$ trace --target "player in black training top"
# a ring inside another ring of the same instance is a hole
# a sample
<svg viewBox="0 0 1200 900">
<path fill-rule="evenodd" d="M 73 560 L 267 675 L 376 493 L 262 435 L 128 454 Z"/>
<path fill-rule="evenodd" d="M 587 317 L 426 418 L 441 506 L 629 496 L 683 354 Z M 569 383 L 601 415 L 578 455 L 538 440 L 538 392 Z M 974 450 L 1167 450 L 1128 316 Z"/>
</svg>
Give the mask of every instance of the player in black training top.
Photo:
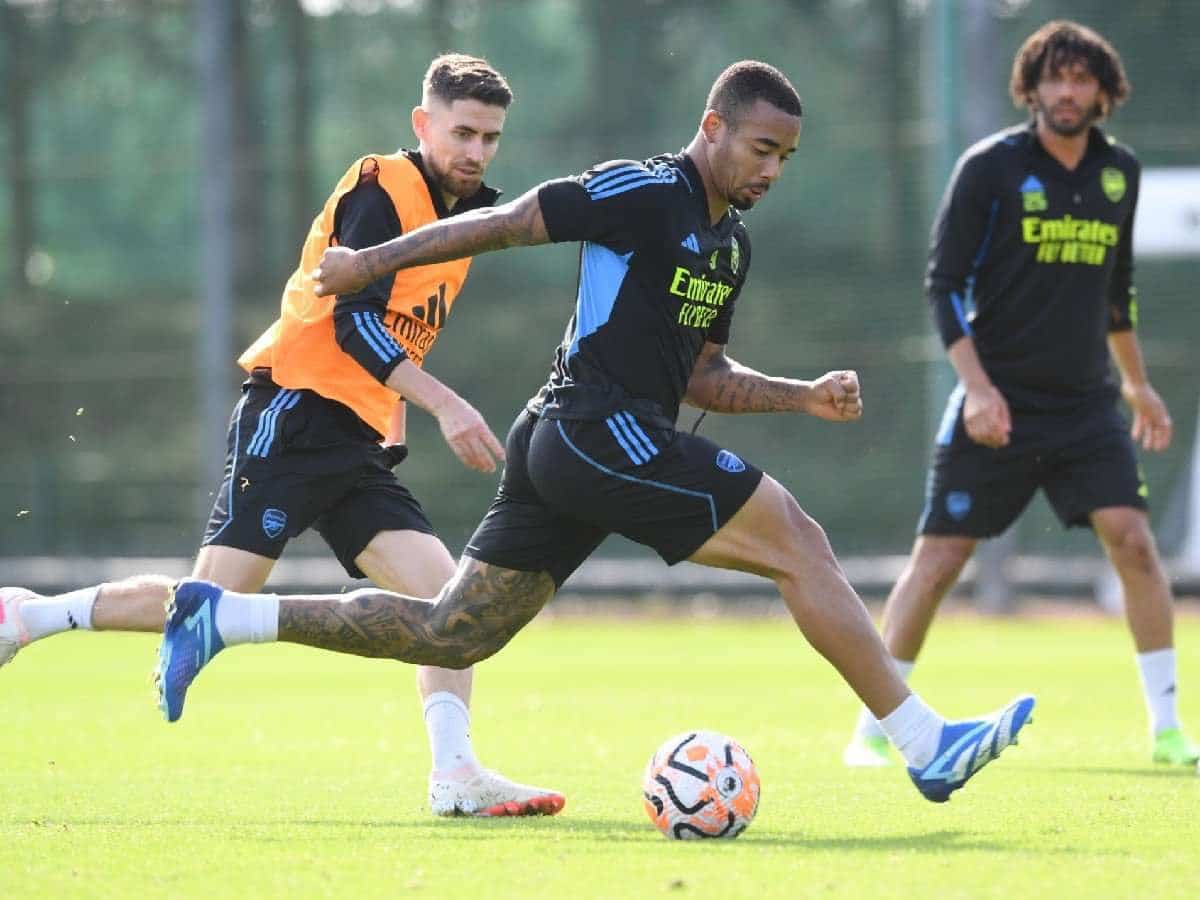
<svg viewBox="0 0 1200 900">
<path fill-rule="evenodd" d="M 505 471 L 497 496 L 436 604 L 374 590 L 353 596 L 280 600 L 278 638 L 346 652 L 461 667 L 495 653 L 540 610 L 570 573 L 613 531 L 653 547 L 669 564 L 683 559 L 773 578 L 801 630 L 881 719 L 908 762 L 913 779 L 926 797 L 941 802 L 1014 739 L 1032 711 L 1033 698 L 1019 698 L 987 722 L 947 723 L 907 689 L 899 678 L 863 605 L 846 580 L 821 529 L 777 482 L 729 450 L 673 427 L 680 402 L 720 412 L 801 411 L 838 422 L 858 419 L 863 412 L 855 373 L 834 371 L 812 382 L 769 377 L 732 361 L 723 351 L 751 255 L 739 211 L 750 209 L 769 190 L 799 140 L 801 105 L 795 90 L 781 72 L 750 60 L 727 68 L 713 86 L 698 133 L 682 155 L 602 164 L 579 178 L 551 181 L 505 206 L 448 219 L 372 249 L 327 252 L 314 278 L 320 292 L 347 292 L 387 272 L 513 245 L 581 241 L 577 304 L 548 384 L 518 417 L 508 435 Z M 176 591 L 176 609 L 164 639 L 167 701 L 178 706 L 199 665 L 189 647 L 188 617 L 204 604 L 255 602 L 191 581 Z"/>
<path fill-rule="evenodd" d="M 1128 87 L 1118 53 L 1097 33 L 1072 22 L 1056 21 L 1043 26 L 1024 43 L 1014 61 L 1010 93 L 1018 106 L 1029 105 L 1032 122 L 1002 131 L 971 147 L 958 162 L 933 228 L 927 290 L 937 326 L 959 378 L 936 437 L 936 453 L 912 558 L 889 597 L 884 616 L 885 643 L 907 677 L 939 603 L 981 539 L 1000 534 L 1012 524 L 1040 488 L 1065 526 L 1092 526 L 1120 578 L 1148 706 L 1155 762 L 1192 765 L 1200 752 L 1179 727 L 1176 706 L 1171 590 L 1146 515 L 1146 493 L 1128 427 L 1116 405 L 1119 392 L 1134 410 L 1132 434 L 1148 451 L 1166 449 L 1173 431 L 1167 409 L 1147 379 L 1136 335 L 1137 309 L 1133 281 L 1132 236 L 1140 169 L 1131 151 L 1110 139 L 1095 124 L 1127 96 Z M 887 764 L 887 740 L 865 709 L 844 758 L 849 765 Z M 1110 354 L 1121 374 L 1119 391 L 1110 374 Z"/>
<path fill-rule="evenodd" d="M 604 164 L 578 178 L 563 179 L 543 185 L 537 196 L 551 241 L 581 241 L 577 307 L 558 352 L 550 382 L 531 406 L 536 413 L 547 400 L 550 409 L 593 407 L 606 414 L 606 392 L 616 383 L 628 394 L 651 401 L 673 423 L 703 343 L 727 344 L 734 305 L 750 266 L 749 236 L 736 208 L 712 225 L 700 173 L 686 152 L 641 162 L 621 161 Z"/>
</svg>

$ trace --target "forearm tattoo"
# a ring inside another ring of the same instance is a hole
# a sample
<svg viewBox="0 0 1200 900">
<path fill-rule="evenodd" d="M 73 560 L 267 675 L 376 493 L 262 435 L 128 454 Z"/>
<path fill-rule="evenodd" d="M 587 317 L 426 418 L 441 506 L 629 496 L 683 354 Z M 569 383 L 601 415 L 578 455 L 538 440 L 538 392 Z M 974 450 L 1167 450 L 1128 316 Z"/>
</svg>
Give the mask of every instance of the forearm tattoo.
<svg viewBox="0 0 1200 900">
<path fill-rule="evenodd" d="M 392 658 L 406 662 L 458 669 L 465 668 L 497 652 L 540 611 L 556 590 L 553 580 L 547 573 L 510 570 L 467 560 L 434 602 L 367 588 L 342 597 L 281 600 L 278 639 L 361 656 Z"/>
<path fill-rule="evenodd" d="M 784 378 L 773 378 L 724 358 L 710 364 L 702 371 L 693 376 L 694 392 L 703 407 L 713 412 L 728 413 L 758 413 L 802 410 L 810 388 L 807 383 Z"/>
<path fill-rule="evenodd" d="M 361 252 L 359 258 L 359 273 L 373 279 L 400 269 L 457 259 L 512 246 L 542 243 L 548 241 L 536 193 L 530 192 L 512 203 L 499 207 L 476 210 L 428 224 L 407 234 Z"/>
</svg>

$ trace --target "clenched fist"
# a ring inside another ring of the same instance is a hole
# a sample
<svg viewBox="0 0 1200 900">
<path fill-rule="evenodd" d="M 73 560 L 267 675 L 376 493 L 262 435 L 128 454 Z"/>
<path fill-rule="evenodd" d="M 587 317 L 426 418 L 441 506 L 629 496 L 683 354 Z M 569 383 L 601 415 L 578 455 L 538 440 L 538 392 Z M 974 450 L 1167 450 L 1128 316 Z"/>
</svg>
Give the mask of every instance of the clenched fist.
<svg viewBox="0 0 1200 900">
<path fill-rule="evenodd" d="M 327 248 L 318 267 L 311 273 L 316 294 L 321 296 L 356 293 L 366 287 L 372 279 L 364 254 L 349 248 L 336 246 Z"/>
<path fill-rule="evenodd" d="M 810 414 L 827 420 L 839 422 L 856 420 L 862 416 L 863 406 L 857 372 L 851 370 L 840 370 L 829 372 L 812 382 L 810 400 L 806 411 Z"/>
</svg>

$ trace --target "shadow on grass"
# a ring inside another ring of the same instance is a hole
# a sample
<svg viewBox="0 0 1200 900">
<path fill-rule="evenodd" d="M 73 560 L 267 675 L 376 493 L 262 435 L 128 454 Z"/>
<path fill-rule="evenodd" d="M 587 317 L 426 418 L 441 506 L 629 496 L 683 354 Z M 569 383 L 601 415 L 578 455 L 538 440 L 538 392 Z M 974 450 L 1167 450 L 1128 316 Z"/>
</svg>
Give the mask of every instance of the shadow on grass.
<svg viewBox="0 0 1200 900">
<path fill-rule="evenodd" d="M 403 830 L 419 829 L 427 831 L 433 840 L 443 836 L 449 840 L 492 840 L 499 834 L 515 829 L 543 836 L 553 834 L 564 840 L 576 838 L 607 843 L 649 843 L 657 845 L 662 839 L 648 822 L 616 822 L 606 819 L 552 818 L 492 819 L 457 818 L 438 821 L 359 823 L 361 827 L 393 827 Z M 752 828 L 736 841 L 693 841 L 688 843 L 794 847 L 801 849 L 909 851 L 942 854 L 946 853 L 1004 850 L 1011 848 L 1001 842 L 979 839 L 970 832 L 948 830 L 887 836 L 863 837 L 831 837 L 813 833 L 794 833 Z M 352 822 L 313 822 L 300 824 L 354 826 Z"/>
<path fill-rule="evenodd" d="M 297 843 L 296 829 L 368 831 L 423 832 L 422 839 L 455 841 L 492 840 L 515 829 L 540 837 L 554 835 L 568 841 L 574 838 L 595 842 L 657 845 L 662 839 L 648 822 L 538 817 L 506 818 L 470 818 L 379 820 L 331 819 L 264 819 L 216 822 L 181 819 L 121 819 L 113 816 L 85 819 L 8 821 L 14 825 L 32 825 L 55 832 L 94 827 L 128 831 L 164 828 L 193 828 L 227 832 L 247 841 Z M 969 832 L 948 830 L 876 837 L 831 837 L 811 834 L 752 829 L 735 841 L 694 841 L 685 843 L 748 846 L 783 846 L 816 850 L 857 850 L 912 851 L 928 854 L 1007 850 L 1012 848 L 999 841 L 980 840 Z M 278 835 L 269 832 L 280 827 L 290 833 Z"/>
<path fill-rule="evenodd" d="M 1012 848 L 1003 842 L 980 839 L 971 832 L 949 830 L 869 837 L 833 837 L 810 833 L 760 829 L 752 828 L 736 841 L 692 841 L 687 843 L 733 845 L 782 846 L 813 850 L 855 850 L 910 851 L 928 854 L 1007 850 Z M 567 817 L 556 819 L 539 818 L 513 819 L 449 819 L 432 823 L 395 823 L 400 829 L 418 827 L 429 831 L 432 840 L 443 834 L 449 840 L 489 840 L 495 838 L 500 829 L 517 829 L 532 831 L 541 836 L 553 833 L 564 839 L 576 838 L 607 843 L 650 843 L 656 845 L 663 840 L 648 822 L 616 822 L 605 819 L 584 819 Z"/>
<path fill-rule="evenodd" d="M 763 830 L 756 831 L 752 828 L 735 842 L 692 841 L 696 844 L 727 843 L 731 845 L 783 846 L 815 850 L 871 850 L 894 851 L 905 850 L 938 854 L 985 850 L 1003 850 L 1008 848 L 1003 843 L 978 839 L 968 832 L 946 830 L 902 835 L 862 837 L 833 837 L 812 833 L 791 833 Z M 598 837 L 608 841 L 624 841 L 637 842 L 662 840 L 648 825 L 615 826 L 609 821 L 576 821 L 570 823 L 572 830 L 587 833 L 588 837 Z"/>
<path fill-rule="evenodd" d="M 1078 766 L 1046 766 L 1040 768 L 1044 771 L 1099 776 L 1126 776 L 1147 778 L 1183 778 L 1197 781 L 1197 770 L 1189 766 L 1157 767 L 1152 769 L 1143 767 L 1127 768 L 1107 767 L 1103 768 Z"/>
</svg>

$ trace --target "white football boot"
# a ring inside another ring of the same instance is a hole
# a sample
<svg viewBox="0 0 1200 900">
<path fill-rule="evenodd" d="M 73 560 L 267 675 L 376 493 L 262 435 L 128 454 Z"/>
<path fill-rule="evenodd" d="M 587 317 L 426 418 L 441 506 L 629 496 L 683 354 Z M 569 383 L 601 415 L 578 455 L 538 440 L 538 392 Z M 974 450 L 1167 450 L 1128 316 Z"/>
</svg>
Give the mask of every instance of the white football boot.
<svg viewBox="0 0 1200 900">
<path fill-rule="evenodd" d="M 557 792 L 516 783 L 491 770 L 483 769 L 476 773 L 467 775 L 462 781 L 431 774 L 429 784 L 429 801 L 431 813 L 440 816 L 467 816 L 486 817 L 555 815 L 565 806 L 565 797 Z"/>
<path fill-rule="evenodd" d="M 30 642 L 30 637 L 21 620 L 20 607 L 28 599 L 38 596 L 27 589 L 18 587 L 0 587 L 0 667 L 11 661 L 19 650 Z"/>
</svg>

